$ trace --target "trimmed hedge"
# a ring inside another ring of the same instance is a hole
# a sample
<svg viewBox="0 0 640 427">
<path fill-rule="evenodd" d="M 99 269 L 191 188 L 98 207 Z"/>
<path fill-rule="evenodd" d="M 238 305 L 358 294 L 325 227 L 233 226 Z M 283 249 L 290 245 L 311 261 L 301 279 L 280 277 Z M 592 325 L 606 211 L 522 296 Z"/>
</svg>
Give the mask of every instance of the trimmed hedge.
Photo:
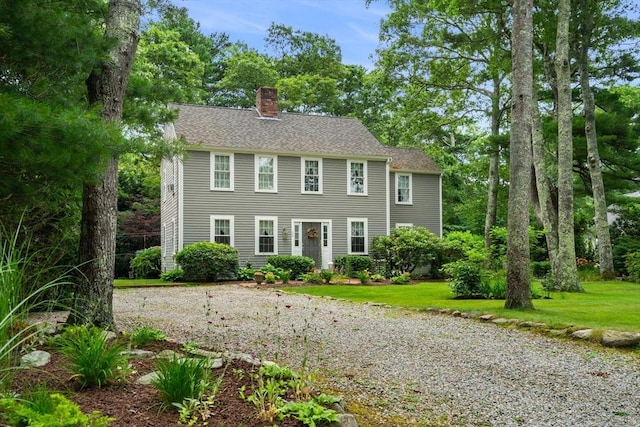
<svg viewBox="0 0 640 427">
<path fill-rule="evenodd" d="M 235 279 L 239 268 L 239 260 L 237 248 L 222 243 L 202 242 L 198 242 L 189 245 L 176 254 L 176 261 L 180 266 L 184 273 L 184 280 L 190 282 L 206 282 Z"/>
<path fill-rule="evenodd" d="M 343 271 L 348 274 L 352 277 L 357 277 L 356 272 L 366 270 L 370 270 L 372 266 L 372 260 L 369 256 L 363 255 L 343 255 L 335 257 L 334 261 L 334 265 L 336 269 Z"/>
<path fill-rule="evenodd" d="M 300 278 L 304 274 L 314 269 L 315 263 L 313 259 L 305 256 L 291 255 L 272 255 L 267 258 L 267 264 L 270 264 L 275 267 L 284 271 L 291 270 L 291 278 Z"/>
</svg>

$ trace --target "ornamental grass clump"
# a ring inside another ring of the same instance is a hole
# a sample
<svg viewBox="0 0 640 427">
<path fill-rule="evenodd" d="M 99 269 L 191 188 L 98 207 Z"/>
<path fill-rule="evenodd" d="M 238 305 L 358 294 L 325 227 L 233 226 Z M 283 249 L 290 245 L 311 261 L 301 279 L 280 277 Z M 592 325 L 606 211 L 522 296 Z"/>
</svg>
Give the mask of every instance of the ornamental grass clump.
<svg viewBox="0 0 640 427">
<path fill-rule="evenodd" d="M 156 360 L 157 376 L 151 383 L 160 391 L 162 398 L 162 405 L 163 409 L 173 406 L 178 408 L 190 399 L 200 400 L 203 396 L 206 390 L 211 387 L 211 371 L 208 359 L 179 358 L 175 355 L 171 358 L 160 358 Z"/>
<path fill-rule="evenodd" d="M 109 382 L 122 379 L 128 368 L 128 358 L 120 353 L 126 348 L 123 343 L 115 339 L 109 340 L 105 331 L 99 328 L 82 325 L 68 328 L 60 337 L 57 342 L 60 348 L 60 352 L 68 359 L 73 376 L 78 379 L 82 388 L 95 387 L 101 387 Z"/>
</svg>

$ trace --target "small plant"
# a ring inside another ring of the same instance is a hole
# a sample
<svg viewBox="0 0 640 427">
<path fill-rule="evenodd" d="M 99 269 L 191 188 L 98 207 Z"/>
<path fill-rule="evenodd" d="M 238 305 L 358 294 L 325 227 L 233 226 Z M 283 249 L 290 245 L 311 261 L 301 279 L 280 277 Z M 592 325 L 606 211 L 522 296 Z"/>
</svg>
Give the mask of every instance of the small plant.
<svg viewBox="0 0 640 427">
<path fill-rule="evenodd" d="M 126 356 L 120 353 L 125 349 L 124 344 L 116 340 L 108 340 L 104 330 L 96 327 L 83 326 L 69 327 L 58 339 L 58 343 L 61 352 L 69 361 L 71 370 L 79 381 L 82 388 L 95 386 L 100 387 L 110 381 L 121 379 L 126 372 L 128 361 Z"/>
<path fill-rule="evenodd" d="M 281 280 L 283 284 L 285 284 L 289 283 L 292 271 L 290 270 L 282 270 L 279 275 L 279 279 Z"/>
<path fill-rule="evenodd" d="M 134 347 L 142 347 L 152 342 L 160 342 L 165 340 L 166 338 L 165 334 L 159 329 L 145 326 L 140 326 L 133 330 L 130 336 L 130 341 Z"/>
<path fill-rule="evenodd" d="M 253 280 L 256 270 L 251 267 L 243 267 L 239 269 L 238 274 L 238 279 L 244 281 L 249 281 Z"/>
<path fill-rule="evenodd" d="M 322 277 L 322 280 L 327 284 L 331 283 L 331 281 L 335 273 L 333 270 L 325 269 L 327 270 L 322 270 L 320 273 Z"/>
<path fill-rule="evenodd" d="M 196 425 L 199 419 L 204 423 L 211 417 L 211 408 L 215 403 L 215 399 L 222 383 L 223 376 L 222 375 L 210 384 L 206 398 L 201 399 L 187 398 L 181 403 L 176 403 L 172 404 L 179 410 L 179 422 L 191 426 Z"/>
<path fill-rule="evenodd" d="M 371 279 L 370 274 L 368 270 L 364 270 L 356 273 L 359 280 L 362 285 L 367 285 L 369 284 Z"/>
<path fill-rule="evenodd" d="M 382 282 L 384 279 L 385 281 L 385 276 L 380 274 L 374 274 L 372 275 L 371 276 L 371 280 L 374 282 Z"/>
<path fill-rule="evenodd" d="M 100 411 L 95 411 L 90 414 L 83 413 L 77 404 L 70 401 L 62 395 L 57 393 L 48 394 L 44 391 L 38 391 L 37 395 L 25 396 L 25 399 L 5 398 L 0 399 L 0 410 L 11 426 L 32 426 L 65 427 L 75 426 L 90 427 L 105 427 L 115 419 L 101 415 Z M 30 402 L 30 398 L 35 399 Z"/>
<path fill-rule="evenodd" d="M 175 282 L 182 281 L 184 277 L 184 271 L 181 269 L 175 269 L 170 271 L 163 273 L 160 274 L 160 278 L 164 281 L 171 282 Z"/>
<path fill-rule="evenodd" d="M 276 275 L 272 272 L 267 272 L 265 275 L 265 282 L 268 284 L 275 284 L 276 282 Z"/>
<path fill-rule="evenodd" d="M 506 289 L 507 285 L 506 282 L 506 278 L 498 278 L 500 279 L 488 280 L 483 284 L 482 289 L 482 294 L 485 298 L 490 299 L 504 299 L 506 296 Z"/>
<path fill-rule="evenodd" d="M 151 383 L 160 391 L 162 398 L 162 407 L 165 408 L 177 404 L 182 404 L 188 399 L 193 399 L 200 400 L 206 391 L 211 385 L 210 381 L 211 373 L 207 365 L 207 359 L 190 359 L 192 358 L 181 359 L 174 355 L 173 358 L 161 358 L 156 360 L 157 376 Z"/>
<path fill-rule="evenodd" d="M 281 408 L 280 412 L 286 416 L 291 416 L 306 425 L 311 427 L 315 427 L 319 424 L 325 424 L 337 422 L 339 419 L 337 413 L 333 410 L 326 408 L 312 399 L 311 401 L 299 402 L 289 402 Z"/>
<path fill-rule="evenodd" d="M 303 274 L 302 279 L 305 283 L 314 284 L 322 284 L 324 280 L 324 275 L 320 272 L 311 272 L 309 273 Z"/>
<path fill-rule="evenodd" d="M 410 283 L 411 277 L 409 272 L 405 272 L 397 276 L 391 277 L 390 282 L 392 284 L 406 284 Z"/>
<path fill-rule="evenodd" d="M 197 343 L 188 341 L 189 342 L 185 342 L 182 347 L 182 350 L 187 353 L 191 353 L 200 349 L 200 347 Z"/>
</svg>

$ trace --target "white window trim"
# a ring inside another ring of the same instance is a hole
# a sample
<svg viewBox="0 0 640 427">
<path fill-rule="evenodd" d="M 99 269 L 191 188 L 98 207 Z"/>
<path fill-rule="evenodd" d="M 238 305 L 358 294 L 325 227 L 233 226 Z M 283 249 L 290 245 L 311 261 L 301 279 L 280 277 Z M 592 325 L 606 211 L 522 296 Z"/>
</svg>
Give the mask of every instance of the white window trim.
<svg viewBox="0 0 640 427">
<path fill-rule="evenodd" d="M 347 160 L 347 194 L 357 196 L 368 196 L 368 165 L 366 160 Z M 360 193 L 356 193 L 351 191 L 351 163 L 363 163 L 364 183 L 364 192 Z"/>
<path fill-rule="evenodd" d="M 256 216 L 254 224 L 255 252 L 254 250 L 256 256 L 261 255 L 278 255 L 278 218 L 277 216 Z M 274 252 L 259 252 L 259 222 L 262 221 L 273 221 L 274 233 Z"/>
<path fill-rule="evenodd" d="M 347 218 L 347 247 L 349 255 L 368 255 L 368 248 L 369 250 L 368 243 L 368 218 Z M 352 252 L 351 240 L 352 222 L 364 222 L 364 252 Z"/>
<path fill-rule="evenodd" d="M 230 229 L 230 246 L 235 246 L 235 241 L 234 237 L 235 233 L 234 220 L 234 216 L 230 215 L 210 215 L 210 241 L 215 243 L 215 220 L 228 220 Z"/>
<path fill-rule="evenodd" d="M 322 158 L 318 158 L 302 157 L 301 160 L 301 194 L 323 194 L 323 165 Z M 319 182 L 318 187 L 318 191 L 305 191 L 305 161 L 318 161 L 318 176 Z"/>
<path fill-rule="evenodd" d="M 413 190 L 412 175 L 411 173 L 395 173 L 395 203 L 399 205 L 411 205 L 412 203 Z M 398 200 L 399 198 L 398 190 L 399 190 L 399 176 L 407 176 L 409 179 L 409 200 L 402 202 Z"/>
<path fill-rule="evenodd" d="M 210 190 L 215 191 L 234 191 L 234 153 L 211 152 L 210 157 Z M 230 172 L 230 188 L 220 188 L 215 186 L 215 160 L 216 156 L 229 156 Z"/>
<path fill-rule="evenodd" d="M 254 170 L 255 188 L 255 192 L 278 193 L 278 155 L 254 155 Z M 273 189 L 259 189 L 259 158 L 273 158 Z"/>
</svg>

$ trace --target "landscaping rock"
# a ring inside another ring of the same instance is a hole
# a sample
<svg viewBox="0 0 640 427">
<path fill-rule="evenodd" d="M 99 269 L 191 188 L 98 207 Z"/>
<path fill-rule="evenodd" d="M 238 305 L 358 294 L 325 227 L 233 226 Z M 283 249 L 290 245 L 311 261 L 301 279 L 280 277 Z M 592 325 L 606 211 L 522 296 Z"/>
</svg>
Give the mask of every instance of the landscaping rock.
<svg viewBox="0 0 640 427">
<path fill-rule="evenodd" d="M 158 373 L 155 371 L 141 377 L 137 379 L 136 383 L 139 384 L 148 385 L 158 378 Z"/>
<path fill-rule="evenodd" d="M 627 332 L 623 331 L 605 330 L 602 336 L 602 345 L 609 347 L 632 347 L 640 344 L 640 333 Z"/>
<path fill-rule="evenodd" d="M 22 356 L 20 364 L 21 366 L 34 367 L 41 367 L 46 365 L 50 362 L 51 358 L 51 354 L 45 351 L 36 350 Z"/>
<path fill-rule="evenodd" d="M 524 321 L 519 323 L 518 322 L 518 326 L 524 328 L 543 328 L 547 326 L 545 323 L 536 322 L 528 321 Z"/>
<path fill-rule="evenodd" d="M 354 416 L 350 414 L 338 414 L 339 421 L 338 422 L 337 427 L 358 427 L 358 424 Z"/>
<path fill-rule="evenodd" d="M 584 330 L 579 330 L 575 331 L 572 333 L 572 337 L 580 339 L 590 339 L 593 333 L 593 329 L 582 329 Z"/>
<path fill-rule="evenodd" d="M 479 315 L 479 319 L 485 321 L 490 321 L 496 317 L 491 314 L 485 314 L 480 316 Z"/>
<path fill-rule="evenodd" d="M 182 358 L 185 356 L 181 353 L 170 350 L 166 349 L 168 350 L 163 350 L 157 354 L 154 358 L 162 358 L 171 359 L 175 357 L 176 358 Z"/>
<path fill-rule="evenodd" d="M 492 319 L 491 322 L 497 324 L 506 324 L 510 323 L 510 320 L 505 318 L 494 318 L 496 319 Z"/>
<path fill-rule="evenodd" d="M 219 352 L 215 352 L 202 349 L 194 348 L 196 349 L 191 349 L 187 351 L 189 354 L 204 357 L 213 358 L 217 358 L 221 357 L 222 354 Z"/>
<path fill-rule="evenodd" d="M 134 358 L 151 358 L 155 355 L 153 351 L 138 349 L 132 349 L 130 350 L 125 350 L 120 353 L 121 355 L 125 355 Z"/>
</svg>

